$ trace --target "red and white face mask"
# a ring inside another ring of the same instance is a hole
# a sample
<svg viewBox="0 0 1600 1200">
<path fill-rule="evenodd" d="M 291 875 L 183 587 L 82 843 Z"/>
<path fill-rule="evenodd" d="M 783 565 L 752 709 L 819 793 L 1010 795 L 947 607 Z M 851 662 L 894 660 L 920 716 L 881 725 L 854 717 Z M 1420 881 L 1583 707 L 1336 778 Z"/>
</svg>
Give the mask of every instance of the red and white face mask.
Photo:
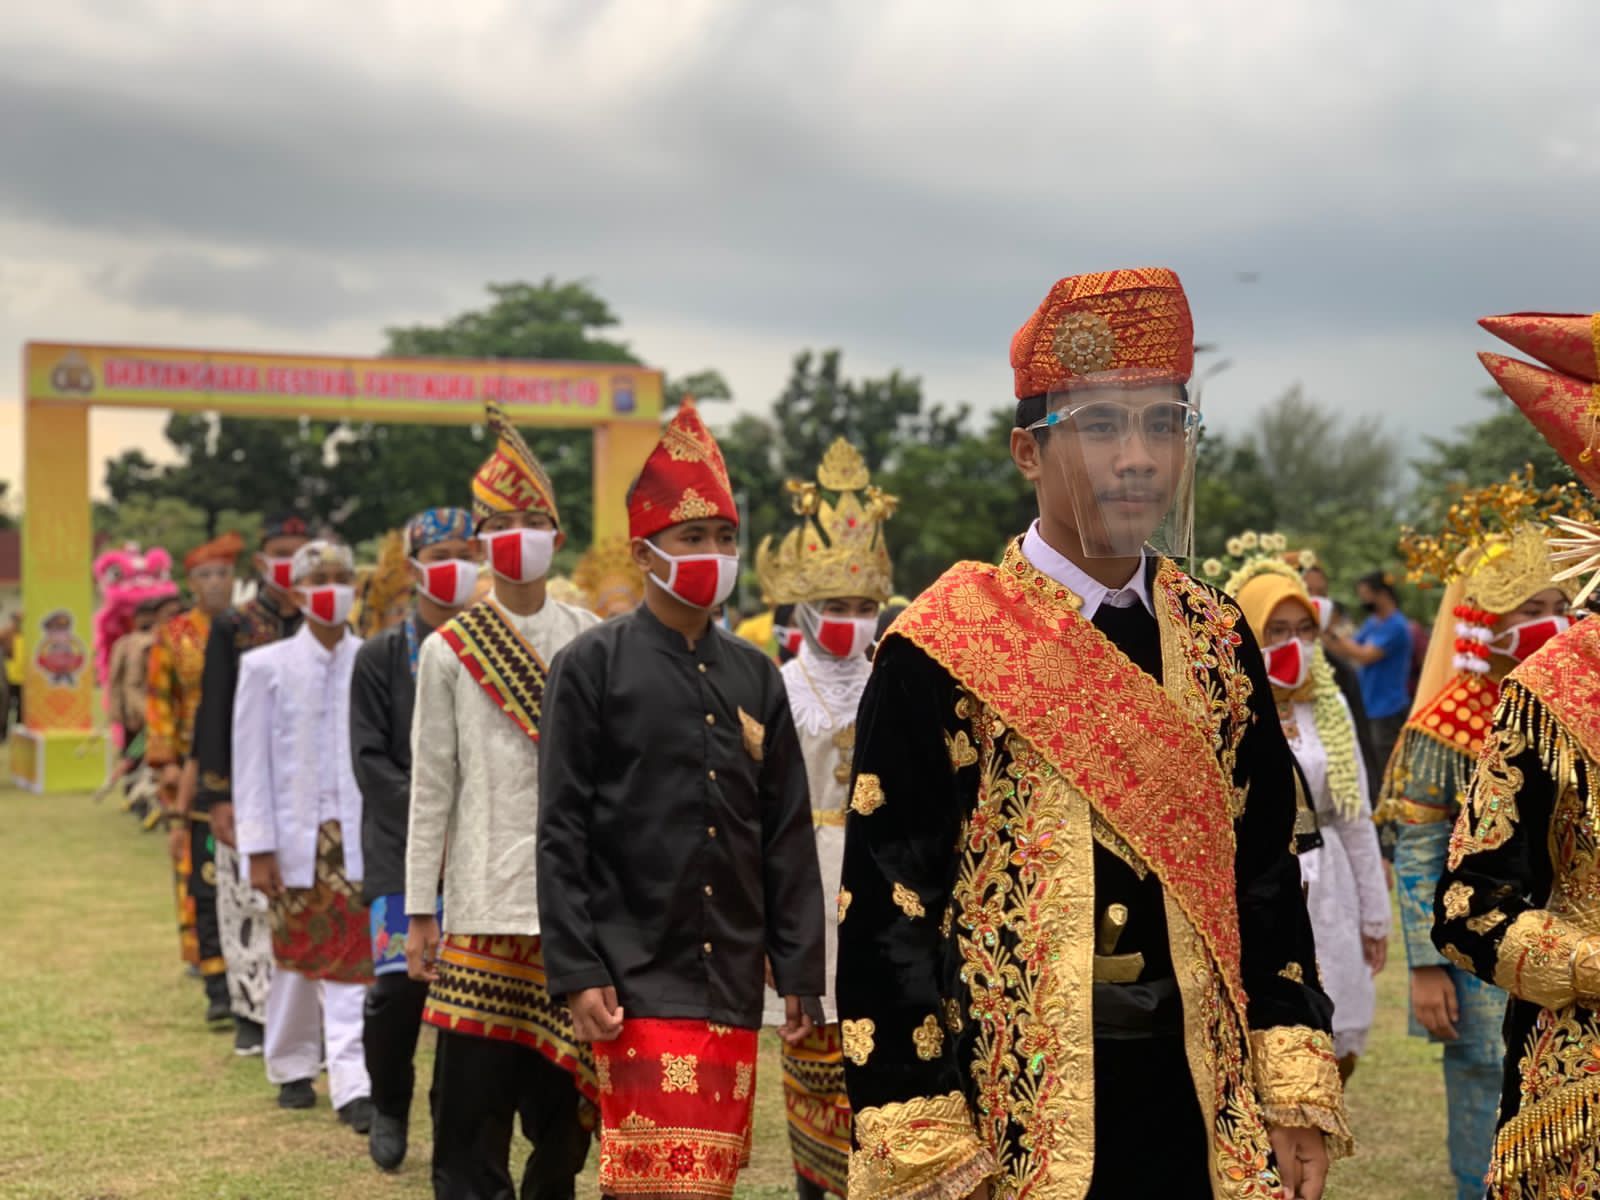
<svg viewBox="0 0 1600 1200">
<path fill-rule="evenodd" d="M 302 589 L 301 611 L 307 619 L 327 627 L 343 626 L 347 621 L 355 600 L 355 587 L 343 584 L 331 584 Z"/>
<path fill-rule="evenodd" d="M 859 618 L 846 618 L 822 615 L 818 617 L 816 631 L 816 643 L 829 654 L 841 659 L 863 656 L 869 651 L 876 638 L 878 621 L 875 617 Z"/>
<path fill-rule="evenodd" d="M 1572 625 L 1570 617 L 1558 615 L 1535 619 L 1512 627 L 1502 632 L 1490 645 L 1491 652 L 1522 662 Z"/>
<path fill-rule="evenodd" d="M 1269 680 L 1274 687 L 1287 691 L 1294 691 L 1303 686 L 1309 676 L 1311 661 L 1311 649 L 1297 637 L 1265 648 L 1263 654 L 1265 659 Z"/>
<path fill-rule="evenodd" d="M 271 586 L 283 592 L 289 591 L 293 585 L 292 567 L 293 563 L 292 557 L 271 557 L 264 555 L 257 555 L 257 563 L 262 580 Z"/>
<path fill-rule="evenodd" d="M 647 578 L 689 606 L 709 611 L 723 603 L 734 591 L 738 579 L 739 557 L 735 555 L 669 555 L 651 543 L 647 542 L 653 552 L 669 565 L 668 577 L 664 582 L 652 572 Z"/>
<path fill-rule="evenodd" d="M 412 564 L 420 572 L 419 590 L 436 603 L 447 608 L 460 608 L 472 598 L 480 570 L 475 562 L 464 560 L 448 560 L 425 563 L 412 559 Z"/>
<path fill-rule="evenodd" d="M 804 635 L 801 629 L 792 626 L 774 625 L 774 635 L 779 649 L 791 656 L 797 655 L 804 641 Z"/>
<path fill-rule="evenodd" d="M 530 583 L 544 577 L 548 572 L 555 550 L 557 535 L 555 530 L 516 528 L 478 535 L 487 548 L 488 565 L 494 574 L 514 583 Z"/>
<path fill-rule="evenodd" d="M 1334 612 L 1334 605 L 1332 600 L 1326 597 L 1308 597 L 1316 613 L 1319 629 L 1324 632 L 1328 631 Z"/>
</svg>

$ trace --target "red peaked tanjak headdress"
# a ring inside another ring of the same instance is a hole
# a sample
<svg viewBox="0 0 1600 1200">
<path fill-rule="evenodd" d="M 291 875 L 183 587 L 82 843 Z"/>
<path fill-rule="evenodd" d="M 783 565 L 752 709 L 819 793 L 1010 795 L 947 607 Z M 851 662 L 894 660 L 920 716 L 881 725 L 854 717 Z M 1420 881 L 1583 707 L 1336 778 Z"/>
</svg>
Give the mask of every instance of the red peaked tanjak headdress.
<svg viewBox="0 0 1600 1200">
<path fill-rule="evenodd" d="M 1138 268 L 1073 276 L 1057 281 L 1036 311 L 1012 338 L 1010 357 L 1018 399 L 1094 382 L 1131 385 L 1149 382 L 1186 382 L 1192 374 L 1194 355 L 1193 323 L 1185 294 L 1176 274 L 1166 268 Z"/>
<path fill-rule="evenodd" d="M 1480 353 L 1479 357 L 1499 385 L 1592 493 L 1600 499 L 1600 313 L 1589 315 L 1523 313 L 1482 319 L 1480 325 L 1556 369 L 1547 369 L 1499 354 Z M 1566 537 L 1552 539 L 1552 562 L 1565 568 L 1554 577 L 1559 581 L 1600 568 L 1600 529 L 1562 518 L 1553 519 Z M 1600 582 L 1600 574 L 1594 575 L 1576 600 L 1581 604 Z"/>
<path fill-rule="evenodd" d="M 673 525 L 711 518 L 723 518 L 737 524 L 739 519 L 724 460 L 717 443 L 702 422 L 692 400 L 686 399 L 665 429 L 659 443 L 650 454 L 629 497 L 629 530 L 632 537 L 648 538 Z"/>
</svg>

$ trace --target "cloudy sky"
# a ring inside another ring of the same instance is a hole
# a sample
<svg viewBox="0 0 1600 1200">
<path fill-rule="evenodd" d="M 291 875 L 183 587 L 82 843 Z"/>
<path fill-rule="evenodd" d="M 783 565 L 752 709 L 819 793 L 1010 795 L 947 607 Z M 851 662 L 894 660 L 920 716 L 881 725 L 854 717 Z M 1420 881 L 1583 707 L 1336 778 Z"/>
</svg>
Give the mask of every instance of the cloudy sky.
<svg viewBox="0 0 1600 1200">
<path fill-rule="evenodd" d="M 672 373 L 720 367 L 745 407 L 765 407 L 780 388 L 794 349 L 838 345 L 854 373 L 900 367 L 922 376 L 930 399 L 988 407 L 1009 401 L 1008 339 L 1057 276 L 1113 266 L 1169 264 L 1186 280 L 1201 338 L 1233 362 L 1205 391 L 1210 423 L 1235 429 L 1290 383 L 1354 413 L 1379 413 L 1406 442 L 1483 414 L 1476 316 L 1519 309 L 1594 310 L 1600 297 L 1600 90 L 1592 75 L 1600 8 L 1593 0 L 1438 3 L 1434 0 L 935 3 L 931 0 L 453 0 L 447 4 L 369 0 L 8 0 L 0 39 L 0 478 L 20 479 L 19 347 L 28 338 L 373 353 L 387 324 L 436 319 L 476 303 L 485 280 L 582 276 L 614 305 L 637 352 Z M 95 422 L 95 455 L 162 446 L 158 416 L 101 412 Z"/>
</svg>

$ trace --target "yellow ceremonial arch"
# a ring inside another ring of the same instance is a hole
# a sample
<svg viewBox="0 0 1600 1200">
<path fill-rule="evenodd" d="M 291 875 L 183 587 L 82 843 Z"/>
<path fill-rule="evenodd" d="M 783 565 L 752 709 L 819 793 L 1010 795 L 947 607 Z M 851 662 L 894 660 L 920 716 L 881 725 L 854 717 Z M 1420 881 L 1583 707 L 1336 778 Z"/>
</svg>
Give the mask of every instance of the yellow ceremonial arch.
<svg viewBox="0 0 1600 1200">
<path fill-rule="evenodd" d="M 23 787 L 53 792 L 93 788 L 104 778 L 104 732 L 95 725 L 91 638 L 93 603 L 88 427 L 90 409 L 97 406 L 147 408 L 243 417 L 283 417 L 460 425 L 481 420 L 485 400 L 496 399 L 519 425 L 593 428 L 595 540 L 626 534 L 625 492 L 657 440 L 663 401 L 662 372 L 645 367 L 585 362 L 320 357 L 127 346 L 28 343 L 24 352 L 24 451 L 23 588 L 25 667 L 23 723 L 10 737 L 10 772 Z"/>
</svg>

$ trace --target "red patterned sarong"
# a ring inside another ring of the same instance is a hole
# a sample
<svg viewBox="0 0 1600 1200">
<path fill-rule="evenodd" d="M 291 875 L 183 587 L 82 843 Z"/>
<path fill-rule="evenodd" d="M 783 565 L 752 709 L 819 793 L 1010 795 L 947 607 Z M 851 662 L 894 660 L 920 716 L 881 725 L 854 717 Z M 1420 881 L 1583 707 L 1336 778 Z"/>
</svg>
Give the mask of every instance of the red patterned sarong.
<svg viewBox="0 0 1600 1200">
<path fill-rule="evenodd" d="M 273 956 L 278 965 L 311 978 L 343 983 L 371 983 L 374 977 L 371 949 L 370 917 L 355 885 L 346 878 L 340 823 L 329 820 L 319 826 L 314 885 L 307 889 L 289 889 L 272 905 L 270 914 Z"/>
<path fill-rule="evenodd" d="M 675 1200 L 685 1196 L 731 1198 L 740 1166 L 747 1162 L 752 1123 L 757 1044 L 757 1031 L 689 1020 L 627 1018 L 618 1040 L 593 1045 L 599 1082 L 602 1128 L 599 1187 L 603 1194 L 649 1200 Z"/>
<path fill-rule="evenodd" d="M 430 986 L 422 1019 L 443 1030 L 498 1041 L 509 1041 L 534 1050 L 573 1076 L 581 1096 L 592 1105 L 600 1103 L 596 1075 L 589 1048 L 576 1039 L 567 1003 L 549 994 L 539 937 L 532 935 L 484 935 L 446 934 L 438 953 L 438 977 Z"/>
</svg>

